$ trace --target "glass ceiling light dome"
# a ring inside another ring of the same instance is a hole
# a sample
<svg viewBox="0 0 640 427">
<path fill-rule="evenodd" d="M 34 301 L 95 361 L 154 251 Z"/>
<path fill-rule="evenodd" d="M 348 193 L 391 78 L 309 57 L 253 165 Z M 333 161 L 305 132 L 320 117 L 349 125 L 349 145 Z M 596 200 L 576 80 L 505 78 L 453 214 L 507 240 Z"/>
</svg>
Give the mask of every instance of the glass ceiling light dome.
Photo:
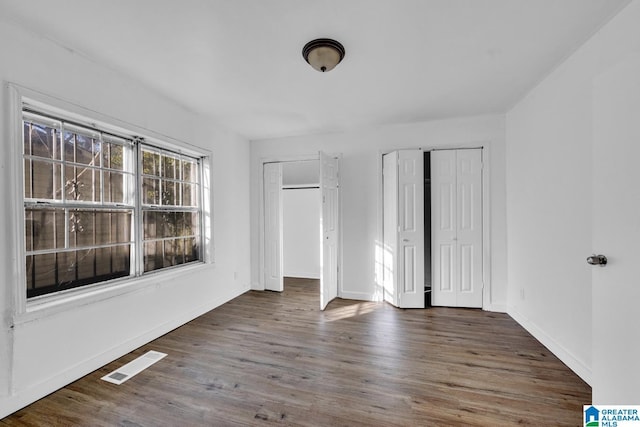
<svg viewBox="0 0 640 427">
<path fill-rule="evenodd" d="M 309 63 L 315 70 L 322 72 L 327 72 L 333 69 L 344 58 L 345 50 L 342 44 L 334 40 L 325 38 L 319 38 L 311 41 L 306 44 L 302 50 L 302 54 L 307 63 Z"/>
</svg>

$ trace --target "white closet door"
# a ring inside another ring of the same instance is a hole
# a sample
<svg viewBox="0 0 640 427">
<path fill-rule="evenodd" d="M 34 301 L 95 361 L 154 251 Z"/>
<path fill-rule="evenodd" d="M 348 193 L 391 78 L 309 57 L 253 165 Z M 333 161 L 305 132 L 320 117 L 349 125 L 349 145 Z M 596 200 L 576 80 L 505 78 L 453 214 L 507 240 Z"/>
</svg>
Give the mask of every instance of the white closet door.
<svg viewBox="0 0 640 427">
<path fill-rule="evenodd" d="M 433 305 L 459 307 L 481 308 L 483 287 L 482 270 L 482 149 L 470 149 L 468 150 L 453 150 L 435 151 L 431 153 L 432 215 L 432 254 L 433 288 L 432 301 Z"/>
<path fill-rule="evenodd" d="M 284 291 L 283 276 L 283 252 L 282 243 L 283 239 L 282 232 L 283 229 L 282 224 L 282 167 L 281 163 L 265 163 L 264 168 L 264 234 L 265 238 L 264 251 L 265 249 L 264 258 L 265 289 L 280 292 Z"/>
<path fill-rule="evenodd" d="M 430 153 L 431 163 L 432 224 L 432 272 L 433 276 L 432 285 L 432 305 L 457 306 L 456 287 L 457 280 L 456 220 L 457 216 L 456 209 L 456 153 L 453 149 L 445 151 L 434 151 Z"/>
<path fill-rule="evenodd" d="M 424 308 L 424 180 L 423 176 L 424 164 L 424 153 L 420 150 L 399 150 L 398 155 L 398 262 L 398 306 L 404 308 Z"/>
<path fill-rule="evenodd" d="M 385 154 L 383 158 L 383 276 L 385 301 L 402 308 L 424 308 L 424 180 L 423 176 L 424 164 L 424 153 L 420 150 L 401 150 Z"/>
<path fill-rule="evenodd" d="M 384 300 L 393 305 L 398 306 L 397 278 L 396 269 L 396 255 L 398 251 L 398 152 L 396 151 L 383 155 L 383 238 L 382 253 Z"/>
<path fill-rule="evenodd" d="M 320 295 L 320 307 L 323 311 L 329 302 L 338 296 L 338 247 L 339 225 L 339 186 L 338 159 L 320 151 L 320 175 L 321 201 L 322 205 L 321 214 L 322 233 Z"/>
<path fill-rule="evenodd" d="M 463 307 L 482 308 L 483 280 L 482 265 L 482 153 L 480 149 L 473 150 L 457 150 L 457 213 L 456 217 L 457 231 L 458 287 L 456 306 Z"/>
</svg>

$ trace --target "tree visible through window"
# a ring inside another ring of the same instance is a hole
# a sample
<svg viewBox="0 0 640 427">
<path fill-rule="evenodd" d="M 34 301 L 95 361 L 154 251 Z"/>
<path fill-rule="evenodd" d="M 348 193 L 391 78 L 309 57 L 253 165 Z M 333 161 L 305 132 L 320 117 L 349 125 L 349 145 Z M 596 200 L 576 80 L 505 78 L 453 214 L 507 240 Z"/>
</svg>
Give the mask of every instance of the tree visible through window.
<svg viewBox="0 0 640 427">
<path fill-rule="evenodd" d="M 136 276 L 147 272 L 201 260 L 199 159 L 155 148 L 137 141 L 24 110 L 23 117 L 25 244 L 26 289 L 27 298 L 118 278 Z M 143 228 L 141 233 L 136 232 L 137 227 Z M 139 234 L 142 241 L 136 241 Z"/>
</svg>

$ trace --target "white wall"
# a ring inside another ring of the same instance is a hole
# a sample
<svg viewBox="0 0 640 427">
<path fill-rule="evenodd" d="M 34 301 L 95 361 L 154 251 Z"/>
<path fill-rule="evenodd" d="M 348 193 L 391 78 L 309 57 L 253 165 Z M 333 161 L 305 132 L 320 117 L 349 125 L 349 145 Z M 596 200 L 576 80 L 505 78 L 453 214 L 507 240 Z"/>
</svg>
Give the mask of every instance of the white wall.
<svg viewBox="0 0 640 427">
<path fill-rule="evenodd" d="M 320 279 L 320 273 L 320 192 L 319 188 L 307 188 L 303 189 L 283 189 L 283 266 L 284 276 L 291 277 L 311 278 Z"/>
<path fill-rule="evenodd" d="M 283 181 L 282 179 L 283 186 L 310 186 L 319 184 L 319 160 L 312 160 L 310 161 L 283 162 L 282 166 Z"/>
<path fill-rule="evenodd" d="M 380 228 L 379 207 L 379 177 L 382 151 L 403 148 L 459 147 L 473 145 L 477 146 L 484 145 L 490 154 L 489 165 L 491 172 L 489 202 L 491 206 L 491 250 L 492 300 L 489 309 L 506 310 L 506 248 L 504 162 L 504 122 L 502 116 L 477 117 L 373 128 L 366 130 L 343 133 L 286 138 L 251 142 L 251 244 L 252 288 L 261 289 L 259 222 L 260 213 L 261 163 L 264 159 L 286 159 L 317 156 L 319 150 L 334 154 L 342 153 L 340 168 L 340 183 L 342 218 L 342 266 L 343 280 L 340 291 L 341 297 L 368 300 L 376 298 L 375 257 L 376 245 Z"/>
<path fill-rule="evenodd" d="M 640 3 L 634 1 L 582 47 L 545 79 L 506 115 L 507 163 L 507 195 L 509 264 L 508 273 L 508 312 L 586 381 L 590 383 L 592 371 L 592 268 L 584 261 L 592 252 L 592 183 L 593 163 L 598 161 L 592 157 L 593 133 L 593 81 L 603 70 L 637 52 L 640 35 Z"/>
<path fill-rule="evenodd" d="M 203 265 L 168 276 L 149 276 L 137 290 L 107 299 L 86 299 L 76 303 L 73 309 L 52 309 L 37 317 L 16 317 L 15 292 L 24 292 L 24 284 L 16 282 L 16 271 L 24 262 L 22 256 L 15 251 L 14 230 L 18 227 L 10 206 L 21 201 L 15 200 L 10 183 L 19 178 L 11 176 L 13 158 L 7 155 L 0 156 L 0 175 L 5 185 L 0 186 L 0 199 L 4 201 L 0 218 L 3 244 L 0 256 L 1 287 L 0 296 L 0 418 L 8 414 L 238 295 L 249 288 L 249 143 L 135 82 L 47 40 L 3 20 L 0 13 L 0 81 L 15 83 L 69 102 L 121 122 L 187 142 L 212 152 L 213 231 L 215 264 Z M 8 90 L 3 85 L 0 133 L 6 154 L 9 144 L 21 144 L 8 139 Z"/>
</svg>

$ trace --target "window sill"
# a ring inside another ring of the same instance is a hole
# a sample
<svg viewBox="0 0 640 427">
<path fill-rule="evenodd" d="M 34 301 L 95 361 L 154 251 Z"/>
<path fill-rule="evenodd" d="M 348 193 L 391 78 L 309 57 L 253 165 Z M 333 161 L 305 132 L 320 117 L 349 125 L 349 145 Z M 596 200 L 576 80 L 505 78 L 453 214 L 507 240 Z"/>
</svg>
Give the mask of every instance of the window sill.
<svg viewBox="0 0 640 427">
<path fill-rule="evenodd" d="M 104 300 L 136 292 L 154 286 L 159 287 L 169 283 L 172 279 L 183 278 L 185 274 L 203 269 L 211 266 L 211 263 L 200 262 L 178 268 L 172 268 L 168 270 L 149 273 L 141 277 L 118 279 L 100 284 L 73 289 L 56 294 L 39 297 L 27 302 L 25 312 L 16 314 L 14 321 L 14 326 L 18 326 L 42 319 L 70 309 L 97 303 Z"/>
</svg>

